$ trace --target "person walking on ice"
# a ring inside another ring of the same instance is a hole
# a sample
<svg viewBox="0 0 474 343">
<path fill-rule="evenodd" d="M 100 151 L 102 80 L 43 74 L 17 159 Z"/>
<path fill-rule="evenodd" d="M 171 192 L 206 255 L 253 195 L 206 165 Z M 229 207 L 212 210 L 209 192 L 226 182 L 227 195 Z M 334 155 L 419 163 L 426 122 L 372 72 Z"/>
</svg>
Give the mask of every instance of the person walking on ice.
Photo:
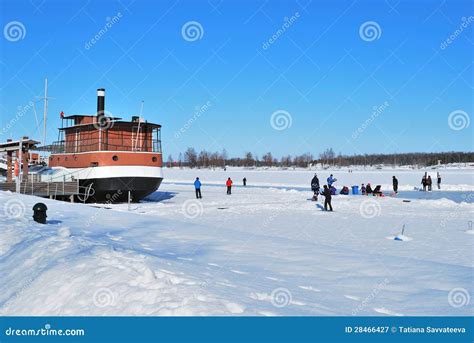
<svg viewBox="0 0 474 343">
<path fill-rule="evenodd" d="M 227 190 L 227 195 L 231 195 L 231 191 L 233 182 L 230 177 L 229 177 L 226 182 Z"/>
<path fill-rule="evenodd" d="M 202 198 L 201 191 L 201 183 L 198 176 L 197 178 L 196 176 L 196 179 L 194 183 L 196 196 L 197 199 L 201 199 Z"/>
<path fill-rule="evenodd" d="M 319 178 L 318 180 L 317 174 L 314 174 L 314 176 L 311 181 L 311 189 L 313 192 L 313 196 L 312 200 L 317 202 L 320 189 Z"/>
<path fill-rule="evenodd" d="M 333 212 L 332 204 L 331 206 L 331 201 L 332 197 L 330 188 L 326 185 L 324 185 L 324 189 L 323 194 L 325 196 L 324 207 L 325 211 L 328 211 L 328 205 L 331 212 L 332 210 Z"/>
<path fill-rule="evenodd" d="M 441 188 L 441 176 L 439 172 L 437 172 L 437 185 L 439 191 Z"/>
<path fill-rule="evenodd" d="M 245 187 L 247 183 L 247 180 L 245 176 L 243 179 L 243 186 Z"/>
<path fill-rule="evenodd" d="M 426 183 L 428 188 L 428 192 L 429 190 L 431 193 L 432 189 L 432 180 L 430 175 L 429 175 L 427 180 Z"/>
<path fill-rule="evenodd" d="M 392 181 L 394 194 L 397 194 L 398 192 L 398 179 L 394 176 L 393 175 L 393 179 Z"/>
</svg>

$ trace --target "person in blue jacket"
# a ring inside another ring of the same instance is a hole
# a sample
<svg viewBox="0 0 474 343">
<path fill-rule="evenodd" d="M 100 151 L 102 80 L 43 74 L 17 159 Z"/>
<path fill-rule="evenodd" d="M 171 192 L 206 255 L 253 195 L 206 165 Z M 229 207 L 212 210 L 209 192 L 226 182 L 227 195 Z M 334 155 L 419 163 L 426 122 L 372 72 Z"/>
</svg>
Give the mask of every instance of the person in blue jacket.
<svg viewBox="0 0 474 343">
<path fill-rule="evenodd" d="M 333 174 L 331 174 L 327 179 L 327 183 L 329 187 L 331 187 L 333 183 L 337 181 L 337 179 L 333 177 Z"/>
<path fill-rule="evenodd" d="M 201 183 L 199 179 L 199 177 L 197 177 L 194 183 L 196 196 L 197 199 L 201 199 L 202 198 L 201 191 Z"/>
</svg>

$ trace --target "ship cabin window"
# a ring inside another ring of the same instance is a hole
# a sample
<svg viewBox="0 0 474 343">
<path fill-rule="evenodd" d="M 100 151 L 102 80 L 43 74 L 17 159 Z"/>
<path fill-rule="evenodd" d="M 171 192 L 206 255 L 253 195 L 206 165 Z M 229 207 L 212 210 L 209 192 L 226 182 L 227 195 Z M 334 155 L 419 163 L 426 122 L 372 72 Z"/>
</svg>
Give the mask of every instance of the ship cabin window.
<svg viewBox="0 0 474 343">
<path fill-rule="evenodd" d="M 116 155 L 115 154 L 112 158 L 113 161 L 118 161 L 118 156 Z"/>
</svg>

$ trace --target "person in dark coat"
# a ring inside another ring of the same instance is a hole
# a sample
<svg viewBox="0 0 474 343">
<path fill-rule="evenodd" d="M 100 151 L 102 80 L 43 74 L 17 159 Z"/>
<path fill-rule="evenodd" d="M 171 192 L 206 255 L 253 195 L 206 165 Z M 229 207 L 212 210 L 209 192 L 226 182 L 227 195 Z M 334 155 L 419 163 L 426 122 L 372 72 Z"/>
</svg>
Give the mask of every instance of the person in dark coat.
<svg viewBox="0 0 474 343">
<path fill-rule="evenodd" d="M 368 195 L 372 193 L 372 189 L 370 183 L 368 183 L 366 187 L 366 194 Z"/>
<path fill-rule="evenodd" d="M 197 178 L 196 176 L 196 179 L 194 183 L 196 196 L 197 199 L 201 199 L 202 198 L 201 191 L 201 183 L 198 176 Z"/>
<path fill-rule="evenodd" d="M 427 184 L 427 180 L 426 173 L 425 174 L 422 178 L 422 182 L 421 182 L 423 187 L 423 191 L 426 191 Z"/>
<path fill-rule="evenodd" d="M 393 189 L 394 193 L 398 193 L 398 179 L 394 176 L 393 175 L 393 179 L 392 181 L 393 185 Z"/>
<path fill-rule="evenodd" d="M 373 196 L 383 196 L 383 194 L 381 190 L 381 185 L 377 185 L 374 189 L 373 192 Z"/>
<path fill-rule="evenodd" d="M 432 181 L 431 176 L 428 176 L 426 183 L 427 187 L 428 187 L 428 191 L 432 191 Z"/>
<path fill-rule="evenodd" d="M 366 188 L 364 184 L 362 184 L 361 187 L 361 191 L 362 195 L 366 195 Z"/>
<path fill-rule="evenodd" d="M 243 186 L 246 186 L 247 182 L 247 180 L 245 176 L 243 179 Z"/>
<path fill-rule="evenodd" d="M 441 188 L 441 177 L 439 171 L 437 174 L 437 186 L 440 191 Z"/>
<path fill-rule="evenodd" d="M 325 211 L 328 211 L 328 205 L 329 207 L 330 211 L 334 211 L 333 210 L 331 203 L 332 198 L 331 191 L 327 185 L 324 185 L 324 189 L 323 194 L 325 196 L 324 207 Z"/>
<path fill-rule="evenodd" d="M 315 174 L 311 181 L 311 190 L 312 190 L 314 194 L 313 195 L 313 200 L 317 201 L 320 189 L 319 178 L 318 180 L 317 174 Z"/>
</svg>

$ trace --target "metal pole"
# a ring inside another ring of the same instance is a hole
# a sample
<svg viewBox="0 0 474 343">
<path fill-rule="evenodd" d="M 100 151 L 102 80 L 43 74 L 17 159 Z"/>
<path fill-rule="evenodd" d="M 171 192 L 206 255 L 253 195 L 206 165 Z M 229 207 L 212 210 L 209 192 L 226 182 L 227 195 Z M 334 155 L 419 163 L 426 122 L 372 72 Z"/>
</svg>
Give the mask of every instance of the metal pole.
<svg viewBox="0 0 474 343">
<path fill-rule="evenodd" d="M 47 121 L 48 102 L 48 80 L 49 79 L 45 78 L 45 86 L 44 105 L 44 109 L 43 128 L 43 145 L 46 145 L 46 139 Z"/>
<path fill-rule="evenodd" d="M 22 167 L 21 165 L 22 161 L 22 144 L 23 138 L 20 138 L 18 154 L 17 158 L 18 164 L 18 175 L 16 178 L 16 191 L 17 193 L 21 193 L 21 185 Z"/>
<path fill-rule="evenodd" d="M 131 192 L 129 190 L 128 192 L 128 211 L 130 211 L 131 196 Z"/>
</svg>

